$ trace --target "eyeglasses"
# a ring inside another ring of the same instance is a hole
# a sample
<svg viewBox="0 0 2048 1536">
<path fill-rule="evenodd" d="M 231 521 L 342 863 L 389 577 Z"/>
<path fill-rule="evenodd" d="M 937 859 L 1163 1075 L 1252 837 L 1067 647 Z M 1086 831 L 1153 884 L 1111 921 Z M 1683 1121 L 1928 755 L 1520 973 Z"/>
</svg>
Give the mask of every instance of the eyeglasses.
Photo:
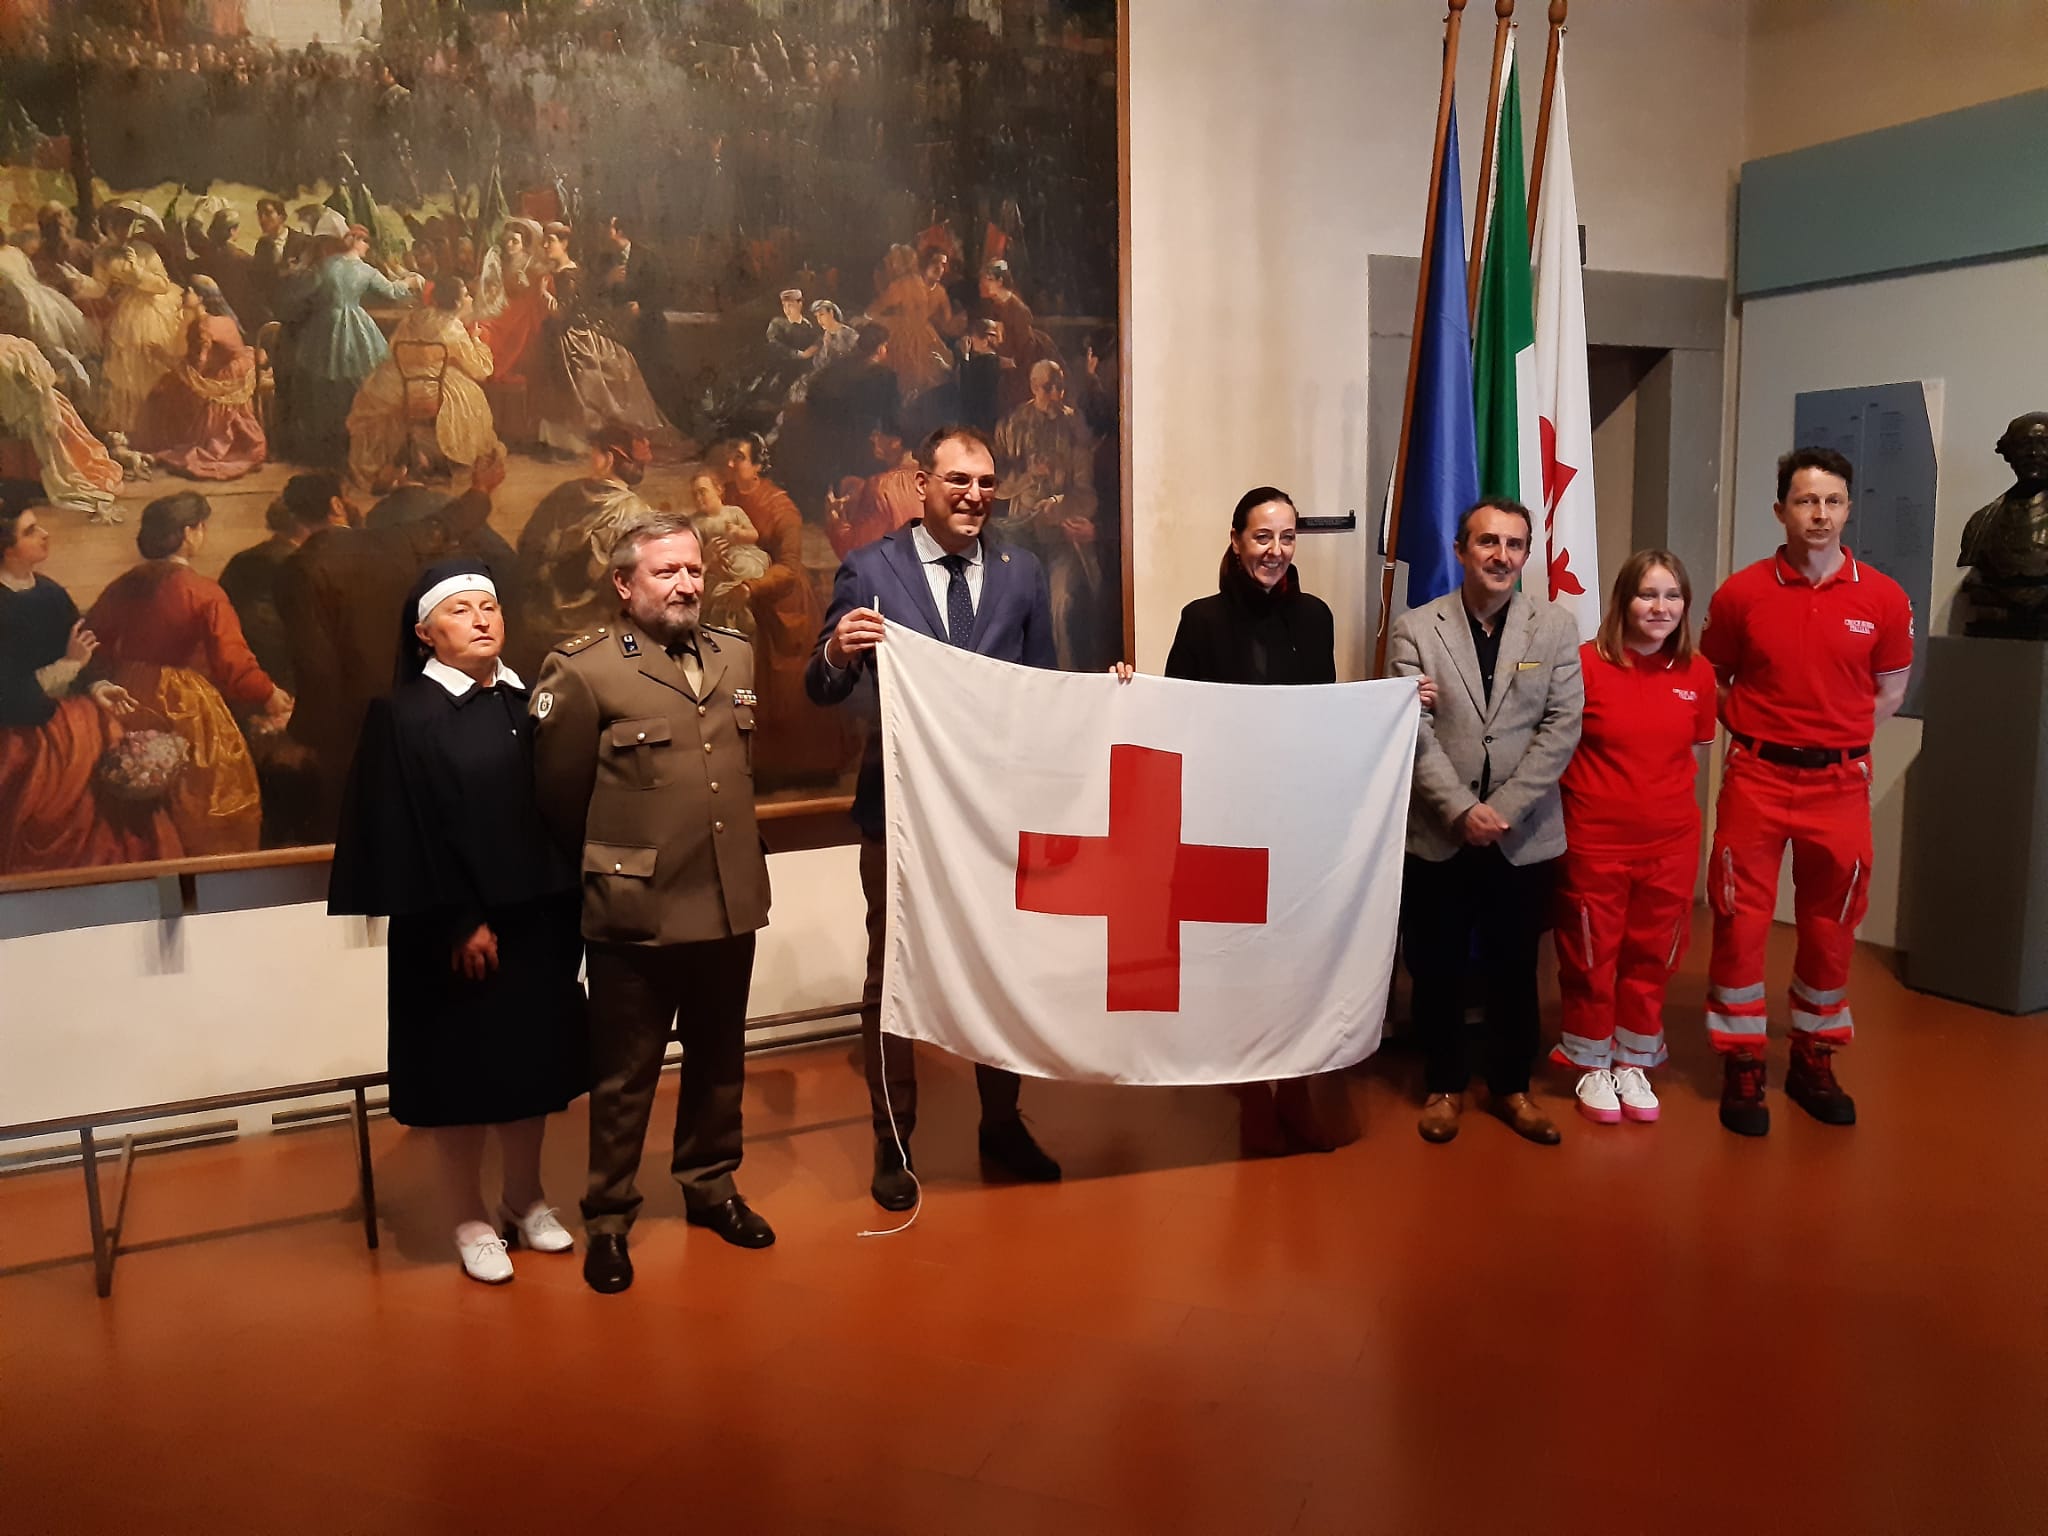
<svg viewBox="0 0 2048 1536">
<path fill-rule="evenodd" d="M 997 478 L 993 475 L 975 477 L 962 472 L 949 472 L 938 477 L 948 489 L 957 492 L 964 492 L 972 488 L 978 488 L 986 494 L 993 494 L 997 487 Z"/>
</svg>

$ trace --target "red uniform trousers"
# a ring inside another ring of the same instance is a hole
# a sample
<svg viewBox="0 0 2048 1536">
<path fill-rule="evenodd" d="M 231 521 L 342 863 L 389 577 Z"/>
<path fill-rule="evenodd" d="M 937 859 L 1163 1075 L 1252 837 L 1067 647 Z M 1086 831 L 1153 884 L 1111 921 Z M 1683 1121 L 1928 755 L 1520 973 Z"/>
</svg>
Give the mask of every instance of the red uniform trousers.
<svg viewBox="0 0 2048 1536">
<path fill-rule="evenodd" d="M 1588 1070 L 1616 1066 L 1657 1067 L 1668 1059 L 1663 1017 L 1666 989 L 1688 942 L 1700 838 L 1696 827 L 1690 837 L 1662 853 L 1568 851 L 1561 861 L 1555 938 L 1562 1006 L 1562 1036 L 1552 1058 L 1561 1064 Z"/>
<path fill-rule="evenodd" d="M 1792 848 L 1797 946 L 1790 991 L 1792 1028 L 1797 1036 L 1844 1045 L 1854 1036 L 1847 985 L 1855 931 L 1867 909 L 1872 848 L 1868 756 L 1823 768 L 1795 768 L 1764 762 L 1737 744 L 1729 750 L 1707 876 L 1708 898 L 1714 917 L 1707 1020 L 1713 1044 L 1720 1051 L 1762 1054 L 1766 1035 L 1765 945 L 1773 918 L 1785 846 Z"/>
</svg>

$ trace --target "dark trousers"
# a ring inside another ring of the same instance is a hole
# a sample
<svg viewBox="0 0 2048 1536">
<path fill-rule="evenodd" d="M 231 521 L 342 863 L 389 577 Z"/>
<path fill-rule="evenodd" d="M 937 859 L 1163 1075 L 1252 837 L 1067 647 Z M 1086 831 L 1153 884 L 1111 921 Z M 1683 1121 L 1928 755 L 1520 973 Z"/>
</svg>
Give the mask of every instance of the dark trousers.
<svg viewBox="0 0 2048 1536">
<path fill-rule="evenodd" d="M 709 1208 L 735 1196 L 734 1173 L 741 1161 L 745 1018 L 756 939 L 749 933 L 706 942 L 661 946 L 589 943 L 586 958 L 594 1083 L 590 1092 L 590 1174 L 581 1213 L 590 1233 L 625 1233 L 642 1202 L 635 1183 L 659 1075 L 672 1029 L 683 1045 L 671 1168 L 690 1209 Z"/>
<path fill-rule="evenodd" d="M 1540 935 L 1550 924 L 1554 860 L 1515 867 L 1494 847 L 1465 847 L 1447 861 L 1433 862 L 1410 856 L 1405 860 L 1402 911 L 1403 950 L 1412 982 L 1412 1016 L 1426 1053 L 1425 1084 L 1427 1093 L 1463 1093 L 1471 1074 L 1464 1012 L 1469 980 L 1475 970 L 1481 982 L 1485 1019 L 1481 1067 L 1494 1096 L 1526 1092 L 1541 1038 L 1536 965 Z"/>
<path fill-rule="evenodd" d="M 863 836 L 860 852 L 860 876 L 867 909 L 868 963 L 861 1007 L 862 1046 L 874 1128 L 878 1143 L 891 1140 L 890 1111 L 893 1106 L 896 1133 L 907 1143 L 916 1122 L 917 1090 L 912 1041 L 892 1034 L 884 1044 L 880 1021 L 884 958 L 887 947 L 887 842 Z M 977 1063 L 975 1071 L 985 1125 L 1017 1118 L 1021 1079 L 1016 1073 Z"/>
</svg>

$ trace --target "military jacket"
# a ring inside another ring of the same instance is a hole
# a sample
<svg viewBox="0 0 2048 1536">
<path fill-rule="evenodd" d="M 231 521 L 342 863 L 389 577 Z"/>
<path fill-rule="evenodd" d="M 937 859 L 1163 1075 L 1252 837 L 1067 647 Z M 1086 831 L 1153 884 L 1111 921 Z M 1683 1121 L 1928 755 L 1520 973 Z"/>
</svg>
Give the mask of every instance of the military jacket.
<svg viewBox="0 0 2048 1536">
<path fill-rule="evenodd" d="M 749 641 L 733 631 L 706 626 L 699 631 L 702 684 L 692 691 L 680 663 L 624 616 L 560 644 L 545 658 L 531 698 L 538 803 L 557 838 L 581 860 L 582 934 L 590 941 L 662 945 L 705 941 L 753 931 L 766 925 L 770 902 L 769 879 L 753 805 L 754 659 Z"/>
</svg>

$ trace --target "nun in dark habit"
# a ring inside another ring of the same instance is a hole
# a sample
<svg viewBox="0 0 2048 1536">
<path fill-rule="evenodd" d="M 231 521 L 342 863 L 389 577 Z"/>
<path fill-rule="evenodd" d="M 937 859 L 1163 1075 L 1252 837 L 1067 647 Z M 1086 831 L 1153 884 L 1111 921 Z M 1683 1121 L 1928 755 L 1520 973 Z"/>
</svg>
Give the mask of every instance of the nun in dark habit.
<svg viewBox="0 0 2048 1536">
<path fill-rule="evenodd" d="M 509 1243 L 548 1253 L 570 1251 L 572 1239 L 542 1195 L 540 1157 L 545 1118 L 588 1090 L 589 1074 L 582 985 L 578 871 L 545 831 L 535 801 L 527 686 L 500 661 L 505 626 L 493 580 L 481 561 L 457 558 L 428 568 L 402 611 L 396 688 L 369 710 L 351 770 L 332 866 L 329 913 L 388 916 L 389 1107 L 393 1118 L 433 1139 L 460 1262 L 471 1277 L 492 1284 L 512 1279 Z M 496 1126 L 505 1174 L 502 1198 L 492 1220 L 480 1195 L 483 1140 Z"/>
</svg>

